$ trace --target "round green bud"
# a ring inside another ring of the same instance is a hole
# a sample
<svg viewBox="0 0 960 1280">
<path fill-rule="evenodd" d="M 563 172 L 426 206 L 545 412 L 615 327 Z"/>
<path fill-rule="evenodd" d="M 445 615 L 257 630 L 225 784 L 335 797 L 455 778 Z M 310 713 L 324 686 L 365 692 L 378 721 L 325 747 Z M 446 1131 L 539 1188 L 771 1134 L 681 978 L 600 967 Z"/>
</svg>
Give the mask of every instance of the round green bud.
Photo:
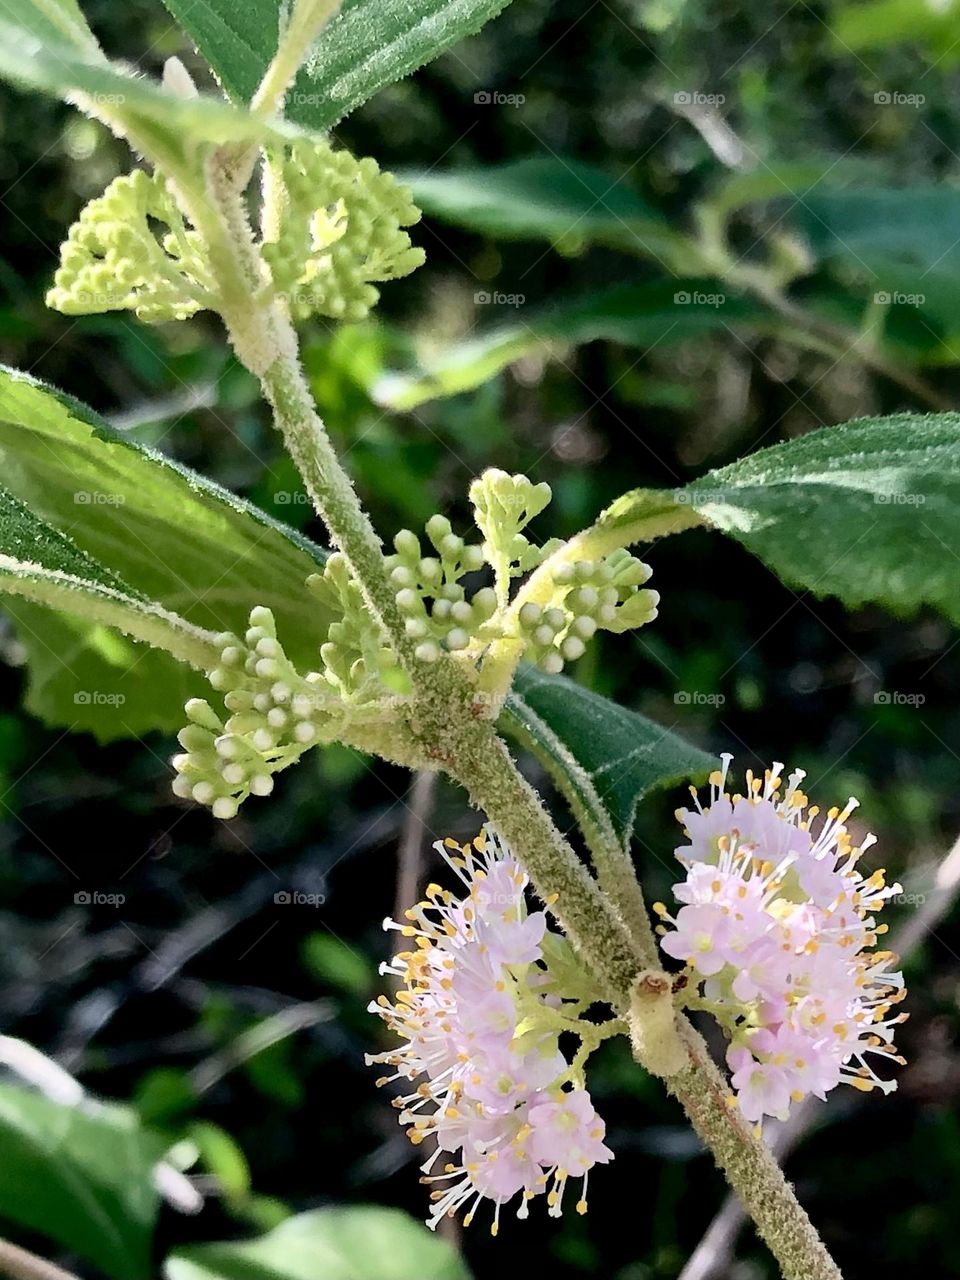
<svg viewBox="0 0 960 1280">
<path fill-rule="evenodd" d="M 437 545 L 451 533 L 451 525 L 449 520 L 444 516 L 440 514 L 436 514 L 428 520 L 425 527 L 427 534 L 436 547 Z"/>
<path fill-rule="evenodd" d="M 567 619 L 566 613 L 558 607 L 551 607 L 544 612 L 543 619 L 544 624 L 549 627 L 555 632 L 559 631 L 565 624 Z"/>
<path fill-rule="evenodd" d="M 418 645 L 415 650 L 415 656 L 419 661 L 427 663 L 432 663 L 438 660 L 441 656 L 441 651 L 438 645 L 432 640 L 428 640 Z"/>
<path fill-rule="evenodd" d="M 420 545 L 419 540 L 413 532 L 407 529 L 401 529 L 394 538 L 394 545 L 398 554 L 406 560 L 411 560 L 420 557 Z"/>
<path fill-rule="evenodd" d="M 221 796 L 215 800 L 212 807 L 213 815 L 217 818 L 223 820 L 229 820 L 235 817 L 238 811 L 239 806 L 237 800 L 232 797 Z"/>
<path fill-rule="evenodd" d="M 497 607 L 497 598 L 495 590 L 490 587 L 485 587 L 478 590 L 471 599 L 471 605 L 480 618 L 485 620 L 493 615 Z"/>
<path fill-rule="evenodd" d="M 585 646 L 583 640 L 574 635 L 568 635 L 561 644 L 561 653 L 563 658 L 568 661 L 573 661 L 581 657 L 585 651 Z"/>
<path fill-rule="evenodd" d="M 470 637 L 467 631 L 461 627 L 455 627 L 448 632 L 446 638 L 446 644 L 448 649 L 454 651 L 459 651 L 467 648 L 470 642 Z"/>
<path fill-rule="evenodd" d="M 542 611 L 539 605 L 532 601 L 528 601 L 520 608 L 518 616 L 520 624 L 524 629 L 530 630 L 539 624 L 542 616 Z"/>
<path fill-rule="evenodd" d="M 564 669 L 564 661 L 560 653 L 555 650 L 551 650 L 542 656 L 538 664 L 542 670 L 550 674 L 559 674 Z"/>
</svg>

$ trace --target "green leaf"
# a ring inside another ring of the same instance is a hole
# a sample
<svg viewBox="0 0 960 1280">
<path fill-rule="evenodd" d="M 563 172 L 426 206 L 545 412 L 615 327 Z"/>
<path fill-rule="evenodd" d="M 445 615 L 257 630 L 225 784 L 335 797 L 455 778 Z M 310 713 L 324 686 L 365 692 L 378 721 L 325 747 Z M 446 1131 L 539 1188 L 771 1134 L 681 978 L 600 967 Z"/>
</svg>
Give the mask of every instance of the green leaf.
<svg viewBox="0 0 960 1280">
<path fill-rule="evenodd" d="M 326 558 L 323 550 L 214 483 L 115 432 L 90 409 L 24 375 L 0 368 L 0 468 L 6 489 L 37 518 L 66 537 L 107 575 L 107 585 L 120 583 L 126 592 L 208 631 L 243 630 L 251 607 L 261 603 L 273 609 L 287 651 L 296 663 L 311 664 L 331 619 L 304 590 L 304 581 Z M 141 653 L 94 622 L 81 626 L 62 618 L 53 624 L 58 637 L 72 633 L 69 671 L 64 671 L 34 615 L 26 612 L 21 637 L 44 682 L 31 690 L 31 707 L 51 723 L 82 725 L 104 736 L 117 734 L 121 717 L 128 733 L 179 726 L 184 678 L 174 663 L 141 659 Z M 131 700 L 120 718 L 110 705 L 76 704 L 73 696 L 82 690 L 117 691 L 117 679 L 128 666 L 143 675 L 142 696 Z M 48 602 L 90 619 L 73 598 Z M 17 551 L 0 540 L 0 552 Z"/>
<path fill-rule="evenodd" d="M 690 243 L 672 229 L 667 222 L 631 189 L 600 168 L 573 160 L 537 156 L 497 166 L 467 168 L 445 173 L 407 172 L 397 176 L 413 188 L 414 199 L 423 212 L 445 222 L 503 240 L 545 240 L 575 252 L 594 242 L 646 257 L 671 260 Z"/>
<path fill-rule="evenodd" d="M 960 332 L 956 298 L 960 289 L 960 190 L 946 186 L 913 186 L 906 188 L 857 189 L 807 193 L 793 211 L 816 254 L 841 273 L 845 281 L 857 280 L 868 298 L 890 306 L 899 305 L 921 311 L 947 332 Z"/>
<path fill-rule="evenodd" d="M 547 675 L 531 665 L 520 666 L 499 725 L 537 757 L 566 796 L 581 826 L 603 827 L 608 818 L 618 839 L 626 846 L 631 839 L 638 804 L 650 791 L 706 776 L 716 763 L 715 759 L 649 719 L 579 685 L 566 677 Z"/>
<path fill-rule="evenodd" d="M 513 321 L 466 337 L 411 374 L 385 374 L 372 390 L 376 401 L 397 411 L 410 410 L 427 401 L 472 390 L 521 357 L 537 352 L 560 354 L 571 346 L 602 339 L 640 348 L 671 345 L 746 321 L 759 321 L 764 313 L 755 304 L 727 295 L 719 282 L 705 279 L 674 279 L 616 286 L 527 315 L 522 302 L 518 304 Z"/>
<path fill-rule="evenodd" d="M 290 1218 L 265 1236 L 248 1243 L 206 1244 L 180 1249 L 165 1261 L 164 1280 L 320 1280 L 449 1280 L 469 1280 L 469 1272 L 450 1245 L 400 1211 L 372 1206 L 321 1209 Z"/>
<path fill-rule="evenodd" d="M 96 50 L 99 46 L 76 0 L 4 0 L 4 18 L 44 43 L 68 44 L 80 50 Z"/>
<path fill-rule="evenodd" d="M 910 615 L 923 605 L 933 606 L 960 624 L 960 414 L 921 415 L 900 414 L 824 428 L 757 452 L 673 492 L 637 490 L 620 497 L 583 536 L 595 554 L 706 522 L 739 541 L 789 584 L 820 597 L 834 595 L 850 607 L 877 603 L 900 615 Z"/>
<path fill-rule="evenodd" d="M 341 11 L 322 32 L 288 99 L 287 116 L 310 129 L 328 129 L 386 85 L 405 77 L 441 54 L 445 49 L 477 31 L 504 8 L 510 0 L 345 0 Z M 190 0 L 163 0 L 209 62 L 232 98 L 249 102 L 259 84 L 278 45 L 280 0 L 205 0 L 200 5 Z"/>
<path fill-rule="evenodd" d="M 12 618 L 27 661 L 28 678 L 24 707 L 47 725 L 92 733 L 101 743 L 124 737 L 136 737 L 152 731 L 173 733 L 183 726 L 183 706 L 190 698 L 208 696 L 209 685 L 205 677 L 164 651 L 137 642 L 114 629 L 14 597 L 3 600 L 3 611 Z"/>
<path fill-rule="evenodd" d="M 62 532 L 47 523 L 0 486 L 0 591 L 105 623 L 172 654 L 181 661 L 203 668 L 216 663 L 217 651 L 210 636 L 136 591 L 80 548 Z"/>
<path fill-rule="evenodd" d="M 152 157 L 182 155 L 186 146 L 201 143 L 276 141 L 299 135 L 299 130 L 284 121 L 253 115 L 209 94 L 185 99 L 163 89 L 161 85 L 118 65 L 109 63 L 96 45 L 80 45 L 65 33 L 58 39 L 50 24 L 37 23 L 26 10 L 34 8 L 22 3 L 13 16 L 5 6 L 0 23 L 0 77 L 22 88 L 34 90 L 74 103 L 132 140 L 138 149 L 149 150 Z M 46 12 L 58 14 L 57 25 L 62 27 L 62 15 L 70 10 L 61 0 L 50 0 Z"/>
<path fill-rule="evenodd" d="M 932 605 L 960 624 L 960 414 L 922 415 L 899 414 L 826 428 L 755 453 L 692 484 L 677 498 L 752 551 L 789 584 L 821 596 L 835 595 L 851 607 L 877 602 L 898 614 L 911 614 L 923 605 Z"/>
<path fill-rule="evenodd" d="M 162 1144 L 141 1127 L 133 1111 L 119 1106 L 87 1103 L 79 1107 L 64 1106 L 27 1089 L 0 1084 L 0 1143 L 4 1153 L 0 1166 L 0 1217 L 48 1237 L 86 1260 L 103 1273 L 118 1280 L 150 1280 L 150 1245 L 158 1204 L 151 1178 L 152 1167 L 162 1153 Z"/>
</svg>

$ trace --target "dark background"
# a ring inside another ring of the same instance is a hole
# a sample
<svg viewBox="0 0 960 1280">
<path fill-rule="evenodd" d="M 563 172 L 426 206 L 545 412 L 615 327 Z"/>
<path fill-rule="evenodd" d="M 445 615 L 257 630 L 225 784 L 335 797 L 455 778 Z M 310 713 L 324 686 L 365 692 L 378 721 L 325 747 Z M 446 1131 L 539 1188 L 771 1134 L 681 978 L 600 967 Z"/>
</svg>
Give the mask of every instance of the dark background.
<svg viewBox="0 0 960 1280">
<path fill-rule="evenodd" d="M 379 1046 L 380 1026 L 364 1012 L 388 946 L 378 922 L 394 909 L 400 836 L 410 821 L 408 776 L 342 748 L 313 753 L 228 826 L 172 798 L 165 737 L 107 745 L 44 726 L 19 709 L 26 682 L 13 629 L 3 623 L 0 674 L 0 1026 L 58 1058 L 94 1093 L 131 1102 L 172 1137 L 205 1135 L 208 1165 L 225 1186 L 196 1219 L 163 1211 L 157 1257 L 181 1241 L 237 1236 L 272 1225 L 285 1212 L 343 1200 L 425 1209 L 414 1160 L 362 1057 Z M 468 481 L 491 463 L 552 483 L 556 500 L 537 528 L 542 537 L 573 533 L 617 494 L 636 485 L 674 486 L 764 444 L 859 415 L 919 407 L 907 392 L 857 366 L 768 337 L 729 331 L 660 352 L 594 342 L 552 362 L 530 359 L 471 394 L 426 405 L 414 415 L 385 415 L 369 397 L 370 372 L 488 321 L 472 303 L 476 287 L 523 294 L 531 308 L 610 281 L 653 278 L 653 267 L 604 249 L 566 258 L 545 245 L 495 243 L 427 220 L 415 233 L 429 265 L 385 292 L 376 323 L 335 332 L 320 322 L 307 327 L 304 350 L 320 408 L 383 535 L 445 509 L 465 528 Z M 344 144 L 389 166 L 449 168 L 557 152 L 602 166 L 679 223 L 722 166 L 705 142 L 668 104 L 678 86 L 725 94 L 724 117 L 759 151 L 792 159 L 828 156 L 874 182 L 955 177 L 960 113 L 954 51 L 892 39 L 863 55 L 844 48 L 827 30 L 838 5 L 661 2 L 515 3 L 481 35 L 375 99 L 336 131 Z M 957 635 L 938 616 L 903 619 L 792 593 L 744 551 L 714 535 L 688 533 L 648 552 L 663 605 L 655 626 L 595 644 L 573 674 L 712 750 L 734 750 L 739 768 L 781 759 L 808 768 L 811 796 L 826 807 L 856 793 L 886 864 L 915 898 L 890 910 L 892 927 L 908 924 L 960 827 Z M 96 125 L 47 100 L 2 92 L 0 357 L 82 398 L 140 439 L 158 445 L 323 540 L 306 504 L 275 499 L 298 486 L 245 372 L 234 364 L 211 317 L 154 330 L 120 317 L 65 318 L 42 306 L 60 241 L 79 208 L 129 165 L 123 147 Z M 848 1276 L 960 1275 L 954 1204 L 960 1191 L 957 1028 L 960 931 L 954 914 L 908 958 L 911 1019 L 899 1037 L 909 1062 L 891 1099 L 849 1093 L 790 1159 L 788 1174 Z M 627 1280 L 676 1276 L 720 1203 L 724 1187 L 673 1105 L 615 1041 L 597 1053 L 590 1079 L 617 1161 L 593 1177 L 589 1216 L 504 1222 L 494 1245 L 479 1220 L 463 1241 L 476 1275 L 537 1265 L 561 1280 L 590 1274 Z M 198 65 L 159 3 L 92 1 L 85 9 L 109 51 L 155 73 L 173 52 Z M 669 894 L 677 794 L 655 798 L 642 809 L 634 853 L 653 898 Z M 432 835 L 467 834 L 477 825 L 460 793 L 441 782 L 425 819 Z M 874 84 L 910 89 L 922 78 L 923 109 L 870 120 Z M 250 1057 L 236 1038 L 280 1014 L 282 1038 Z M 735 1275 L 771 1275 L 765 1252 L 745 1233 Z M 275 904 L 275 893 L 296 888 L 326 898 L 318 908 Z M 960 381 L 948 358 L 928 378 L 949 399 Z M 522 107 L 475 104 L 482 89 L 525 95 Z M 122 905 L 84 906 L 76 893 L 124 894 Z M 881 690 L 918 696 L 920 705 L 875 702 Z M 740 228 L 748 252 L 757 229 Z"/>
</svg>

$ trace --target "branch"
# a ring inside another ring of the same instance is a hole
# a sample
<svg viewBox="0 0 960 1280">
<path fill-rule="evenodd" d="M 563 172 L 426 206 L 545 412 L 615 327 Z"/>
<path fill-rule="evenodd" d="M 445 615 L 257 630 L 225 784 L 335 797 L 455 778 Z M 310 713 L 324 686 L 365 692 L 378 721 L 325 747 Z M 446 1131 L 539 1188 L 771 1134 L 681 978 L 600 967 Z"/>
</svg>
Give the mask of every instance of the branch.
<svg viewBox="0 0 960 1280">
<path fill-rule="evenodd" d="M 75 1275 L 44 1259 L 8 1241 L 0 1239 L 0 1275 L 9 1277 L 13 1280 L 79 1280 Z"/>
</svg>

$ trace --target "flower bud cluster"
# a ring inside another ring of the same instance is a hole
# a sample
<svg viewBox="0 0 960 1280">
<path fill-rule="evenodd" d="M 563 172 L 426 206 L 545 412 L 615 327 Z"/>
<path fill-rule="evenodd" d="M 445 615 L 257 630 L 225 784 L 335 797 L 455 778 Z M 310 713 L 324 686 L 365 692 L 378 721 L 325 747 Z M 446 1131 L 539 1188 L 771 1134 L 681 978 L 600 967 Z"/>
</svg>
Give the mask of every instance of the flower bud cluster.
<svg viewBox="0 0 960 1280">
<path fill-rule="evenodd" d="M 426 522 L 425 532 L 434 554 L 424 555 L 421 541 L 412 530 L 400 530 L 394 540 L 395 554 L 387 557 L 387 566 L 407 635 L 417 642 L 415 653 L 419 660 L 429 662 L 439 659 L 443 651 L 458 652 L 468 649 L 481 635 L 497 609 L 497 596 L 490 586 L 481 586 L 468 598 L 461 579 L 485 567 L 484 549 L 478 544 L 469 544 L 453 532 L 449 520 L 438 514 Z"/>
<path fill-rule="evenodd" d="M 587 643 L 599 628 L 618 632 L 645 624 L 656 617 L 659 595 L 656 591 L 639 589 L 650 577 L 651 570 L 647 565 L 624 550 L 617 550 L 601 562 L 585 561 L 559 563 L 550 573 L 556 591 L 553 601 L 545 607 L 530 600 L 520 606 L 516 617 L 525 640 L 525 656 L 549 673 L 559 673 L 567 662 L 574 661 L 583 655 Z"/>
<path fill-rule="evenodd" d="M 328 558 L 322 574 L 316 574 L 307 579 L 307 587 L 324 608 L 336 615 L 336 620 L 329 626 L 326 639 L 320 649 L 324 678 L 342 700 L 358 702 L 382 694 L 384 674 L 398 667 L 395 652 L 385 645 L 364 601 L 358 584 L 351 574 L 346 560 L 341 553 L 333 553 Z"/>
<path fill-rule="evenodd" d="M 314 313 L 345 321 L 361 321 L 378 301 L 379 293 L 371 282 L 399 278 L 417 269 L 424 261 L 423 249 L 413 247 L 405 228 L 421 218 L 409 191 L 369 157 L 358 160 L 345 150 L 333 148 L 328 141 L 297 140 L 273 166 L 275 194 L 282 203 L 275 230 L 263 245 L 263 256 L 270 265 L 276 291 L 286 298 L 292 315 L 300 320 Z"/>
<path fill-rule="evenodd" d="M 138 169 L 113 181 L 102 195 L 86 205 L 61 248 L 61 261 L 46 299 L 49 306 L 71 316 L 131 308 L 144 322 L 161 322 L 186 318 L 202 308 L 215 306 L 216 287 L 208 267 L 205 243 L 196 231 L 187 226 L 162 177 Z M 158 235 L 153 225 L 163 228 Z"/>
<path fill-rule="evenodd" d="M 295 761 L 327 733 L 337 702 L 317 672 L 303 678 L 288 660 L 278 640 L 272 611 L 258 606 L 250 612 L 250 625 L 243 638 L 225 632 L 217 638 L 222 661 L 210 674 L 211 686 L 224 694 L 224 703 L 230 714 L 225 723 L 204 699 L 192 699 L 185 708 L 190 723 L 178 735 L 183 751 L 172 760 L 177 774 L 172 787 L 177 795 L 211 807 L 216 817 L 229 820 L 249 794 L 265 796 L 273 790 L 273 774 Z"/>
</svg>

